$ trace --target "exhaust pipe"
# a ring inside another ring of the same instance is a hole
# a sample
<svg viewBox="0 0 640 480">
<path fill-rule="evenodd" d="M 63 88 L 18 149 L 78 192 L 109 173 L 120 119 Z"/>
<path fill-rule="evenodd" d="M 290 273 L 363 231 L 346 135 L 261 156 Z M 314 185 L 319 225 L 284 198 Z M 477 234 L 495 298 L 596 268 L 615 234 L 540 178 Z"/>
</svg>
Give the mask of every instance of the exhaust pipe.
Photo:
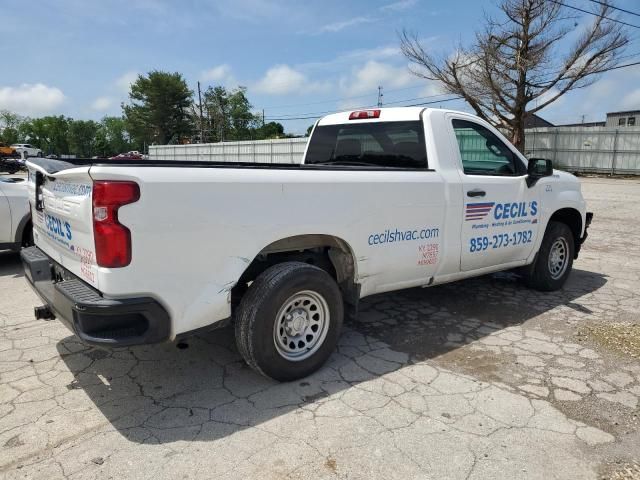
<svg viewBox="0 0 640 480">
<path fill-rule="evenodd" d="M 43 305 L 45 306 L 40 306 L 34 307 L 34 315 L 37 320 L 51 320 L 55 319 L 55 315 L 49 307 L 50 306 Z"/>
</svg>

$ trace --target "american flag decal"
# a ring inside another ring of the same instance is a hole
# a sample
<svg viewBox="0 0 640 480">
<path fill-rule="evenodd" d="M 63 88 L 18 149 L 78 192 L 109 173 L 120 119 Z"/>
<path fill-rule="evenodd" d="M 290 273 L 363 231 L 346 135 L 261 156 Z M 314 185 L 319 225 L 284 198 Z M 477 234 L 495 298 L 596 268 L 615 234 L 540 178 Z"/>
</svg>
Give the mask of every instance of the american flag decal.
<svg viewBox="0 0 640 480">
<path fill-rule="evenodd" d="M 495 202 L 485 202 L 483 203 L 470 203 L 466 205 L 465 218 L 466 221 L 472 221 L 481 220 L 485 218 L 489 213 L 495 204 Z"/>
</svg>

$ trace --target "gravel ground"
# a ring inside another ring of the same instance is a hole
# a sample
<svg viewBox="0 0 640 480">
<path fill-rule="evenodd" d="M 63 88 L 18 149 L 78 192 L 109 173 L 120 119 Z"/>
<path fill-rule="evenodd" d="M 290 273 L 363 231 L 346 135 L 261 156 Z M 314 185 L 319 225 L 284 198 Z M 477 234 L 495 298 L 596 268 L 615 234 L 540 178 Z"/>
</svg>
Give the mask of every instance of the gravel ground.
<svg viewBox="0 0 640 480">
<path fill-rule="evenodd" d="M 366 298 L 358 322 L 347 326 L 336 353 L 325 368 L 305 380 L 281 385 L 261 378 L 243 365 L 234 346 L 232 332 L 227 329 L 191 338 L 181 350 L 172 345 L 107 351 L 84 348 L 59 322 L 33 321 L 32 309 L 38 302 L 22 277 L 17 255 L 0 252 L 0 478 L 111 478 L 310 478 L 435 478 L 576 478 L 640 479 L 640 362 L 639 357 L 640 299 L 637 288 L 640 277 L 640 180 L 584 178 L 584 193 L 595 216 L 587 243 L 564 290 L 548 294 L 527 290 L 511 274 L 499 274 L 428 289 L 417 289 Z"/>
</svg>

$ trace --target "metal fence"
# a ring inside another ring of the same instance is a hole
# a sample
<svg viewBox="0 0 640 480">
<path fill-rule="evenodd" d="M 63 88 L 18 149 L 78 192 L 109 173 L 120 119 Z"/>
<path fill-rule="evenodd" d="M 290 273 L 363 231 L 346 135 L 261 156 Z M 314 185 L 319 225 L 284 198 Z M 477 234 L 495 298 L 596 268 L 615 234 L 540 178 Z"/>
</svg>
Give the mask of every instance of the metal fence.
<svg viewBox="0 0 640 480">
<path fill-rule="evenodd" d="M 541 157 L 553 160 L 556 167 L 571 171 L 616 174 L 640 174 L 640 127 L 611 128 L 603 127 L 547 127 L 527 130 L 525 154 L 529 157 Z M 288 138 L 271 140 L 214 143 L 208 144 L 149 146 L 149 158 L 157 160 L 187 160 L 233 162 L 272 163 L 301 163 L 308 138 Z"/>
<path fill-rule="evenodd" d="M 572 171 L 617 174 L 640 174 L 640 127 L 609 128 L 605 127 L 547 127 L 527 130 L 525 152 L 528 157 L 538 157 L 551 159 L 558 168 Z"/>
<path fill-rule="evenodd" d="M 230 142 L 184 145 L 149 146 L 149 159 L 154 160 L 197 161 L 231 162 L 268 163 L 284 164 L 301 163 L 308 138 L 286 138 L 283 139 Z"/>
</svg>

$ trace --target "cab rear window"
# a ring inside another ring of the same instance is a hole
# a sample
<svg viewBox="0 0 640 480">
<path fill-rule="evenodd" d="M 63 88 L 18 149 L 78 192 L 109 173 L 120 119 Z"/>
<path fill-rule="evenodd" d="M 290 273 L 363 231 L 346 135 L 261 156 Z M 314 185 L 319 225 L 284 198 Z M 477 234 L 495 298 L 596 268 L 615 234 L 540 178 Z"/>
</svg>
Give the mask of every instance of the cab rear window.
<svg viewBox="0 0 640 480">
<path fill-rule="evenodd" d="M 423 126 L 420 121 L 405 121 L 403 122 L 387 122 L 361 123 L 319 126 L 315 128 L 309 143 L 305 160 L 305 164 L 363 167 L 375 167 L 409 169 L 428 169 Z"/>
</svg>

